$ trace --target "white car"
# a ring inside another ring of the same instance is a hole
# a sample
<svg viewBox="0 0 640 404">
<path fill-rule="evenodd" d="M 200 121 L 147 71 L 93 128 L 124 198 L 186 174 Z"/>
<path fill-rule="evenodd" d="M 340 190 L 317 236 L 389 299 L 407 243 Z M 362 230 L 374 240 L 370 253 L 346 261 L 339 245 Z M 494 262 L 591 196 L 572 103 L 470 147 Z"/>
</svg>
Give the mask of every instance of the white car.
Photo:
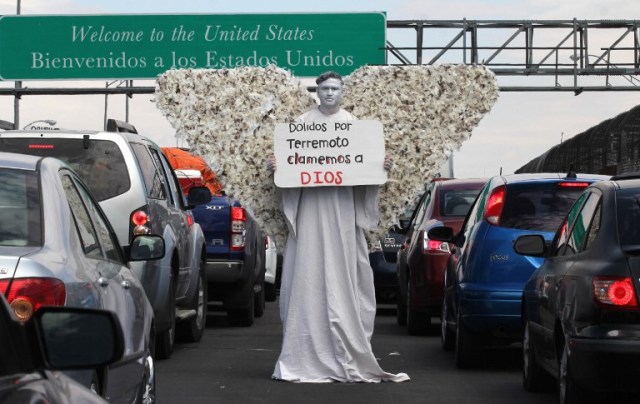
<svg viewBox="0 0 640 404">
<path fill-rule="evenodd" d="M 277 254 L 278 256 L 276 245 L 274 239 L 267 235 L 265 238 L 265 279 L 265 300 L 272 302 L 276 300 L 277 296 L 277 288 L 276 284 L 277 276 Z"/>
</svg>

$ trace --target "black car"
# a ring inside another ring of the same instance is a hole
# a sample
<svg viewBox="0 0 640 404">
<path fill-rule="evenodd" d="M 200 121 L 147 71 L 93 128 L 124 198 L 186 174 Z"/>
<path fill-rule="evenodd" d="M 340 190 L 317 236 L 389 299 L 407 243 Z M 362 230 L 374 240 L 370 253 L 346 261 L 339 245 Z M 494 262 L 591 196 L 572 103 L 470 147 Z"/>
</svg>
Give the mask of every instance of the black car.
<svg viewBox="0 0 640 404">
<path fill-rule="evenodd" d="M 23 323 L 17 319 L 2 293 L 0 295 L 0 402 L 8 404 L 15 403 L 107 403 L 96 393 L 56 370 L 83 369 L 103 367 L 121 359 L 124 353 L 124 336 L 118 319 L 114 313 L 102 310 L 51 306 L 40 308 L 29 321 Z"/>
<path fill-rule="evenodd" d="M 524 327 L 523 354 L 523 383 L 526 390 L 536 390 L 544 386 L 548 373 L 558 380 L 561 403 L 585 403 L 599 392 L 640 392 L 640 365 L 640 307 L 638 303 L 640 287 L 640 175 L 634 179 L 614 178 L 596 183 L 587 188 L 576 201 L 563 221 L 550 244 L 546 244 L 542 235 L 522 235 L 515 241 L 514 248 L 519 254 L 545 258 L 543 264 L 532 275 L 525 286 L 522 298 L 522 315 Z"/>
</svg>

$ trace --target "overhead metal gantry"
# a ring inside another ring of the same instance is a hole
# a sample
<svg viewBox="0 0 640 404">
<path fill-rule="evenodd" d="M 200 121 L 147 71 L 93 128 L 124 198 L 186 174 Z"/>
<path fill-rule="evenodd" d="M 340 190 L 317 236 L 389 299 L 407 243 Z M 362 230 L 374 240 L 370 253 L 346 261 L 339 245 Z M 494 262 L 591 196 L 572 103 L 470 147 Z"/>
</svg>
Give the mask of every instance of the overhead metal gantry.
<svg viewBox="0 0 640 404">
<path fill-rule="evenodd" d="M 584 91 L 640 91 L 640 20 L 471 20 L 387 20 L 387 65 L 431 65 L 445 63 L 485 65 L 499 77 L 500 91 L 572 91 L 577 95 Z M 37 88 L 21 87 L 0 89 L 0 95 L 10 95 L 18 98 L 24 95 L 70 95 L 93 94 L 152 94 L 156 89 L 152 86 L 134 86 L 132 82 L 123 80 L 124 86 L 111 86 L 92 88 Z M 522 85 L 525 81 L 533 84 Z"/>
<path fill-rule="evenodd" d="M 584 91 L 640 91 L 640 20 L 538 20 L 525 21 L 465 20 L 461 21 L 445 20 L 422 20 L 388 21 L 387 26 L 388 63 L 404 65 L 431 65 L 439 63 L 456 63 L 485 65 L 499 76 L 542 76 L 553 79 L 526 86 L 506 84 L 500 84 L 501 91 L 572 91 L 578 94 Z M 414 39 L 412 45 L 407 45 L 406 41 L 412 35 Z M 395 38 L 398 31 L 410 34 Z"/>
</svg>

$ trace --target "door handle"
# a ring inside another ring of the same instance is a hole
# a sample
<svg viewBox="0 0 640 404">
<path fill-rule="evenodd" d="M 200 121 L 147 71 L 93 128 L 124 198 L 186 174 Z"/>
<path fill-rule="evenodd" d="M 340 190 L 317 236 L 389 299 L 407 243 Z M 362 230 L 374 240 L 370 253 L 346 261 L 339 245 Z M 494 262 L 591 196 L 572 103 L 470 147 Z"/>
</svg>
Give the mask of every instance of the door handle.
<svg viewBox="0 0 640 404">
<path fill-rule="evenodd" d="M 125 280 L 121 282 L 121 286 L 125 289 L 129 289 L 130 287 L 130 282 Z"/>
<path fill-rule="evenodd" d="M 104 287 L 108 286 L 108 279 L 107 279 L 104 277 L 100 277 L 97 282 L 100 286 Z"/>
</svg>

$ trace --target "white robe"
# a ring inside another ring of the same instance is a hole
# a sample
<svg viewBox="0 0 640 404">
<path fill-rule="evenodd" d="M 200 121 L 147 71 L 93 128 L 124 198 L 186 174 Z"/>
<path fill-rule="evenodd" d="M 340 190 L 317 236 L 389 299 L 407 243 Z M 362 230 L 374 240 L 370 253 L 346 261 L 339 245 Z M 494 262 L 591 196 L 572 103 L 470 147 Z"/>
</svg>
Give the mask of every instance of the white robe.
<svg viewBox="0 0 640 404">
<path fill-rule="evenodd" d="M 282 349 L 273 374 L 274 379 L 298 382 L 359 382 L 404 381 L 409 379 L 405 373 L 391 374 L 381 369 L 372 351 L 370 342 L 373 331 L 376 309 L 373 276 L 368 257 L 368 249 L 363 230 L 377 227 L 378 217 L 377 197 L 379 186 L 296 188 L 281 189 L 282 208 L 287 220 L 289 234 L 284 253 L 280 297 L 280 314 L 283 325 L 283 338 Z M 301 116 L 299 121 L 312 122 L 354 120 L 353 115 L 343 110 L 327 117 L 316 108 Z"/>
</svg>

